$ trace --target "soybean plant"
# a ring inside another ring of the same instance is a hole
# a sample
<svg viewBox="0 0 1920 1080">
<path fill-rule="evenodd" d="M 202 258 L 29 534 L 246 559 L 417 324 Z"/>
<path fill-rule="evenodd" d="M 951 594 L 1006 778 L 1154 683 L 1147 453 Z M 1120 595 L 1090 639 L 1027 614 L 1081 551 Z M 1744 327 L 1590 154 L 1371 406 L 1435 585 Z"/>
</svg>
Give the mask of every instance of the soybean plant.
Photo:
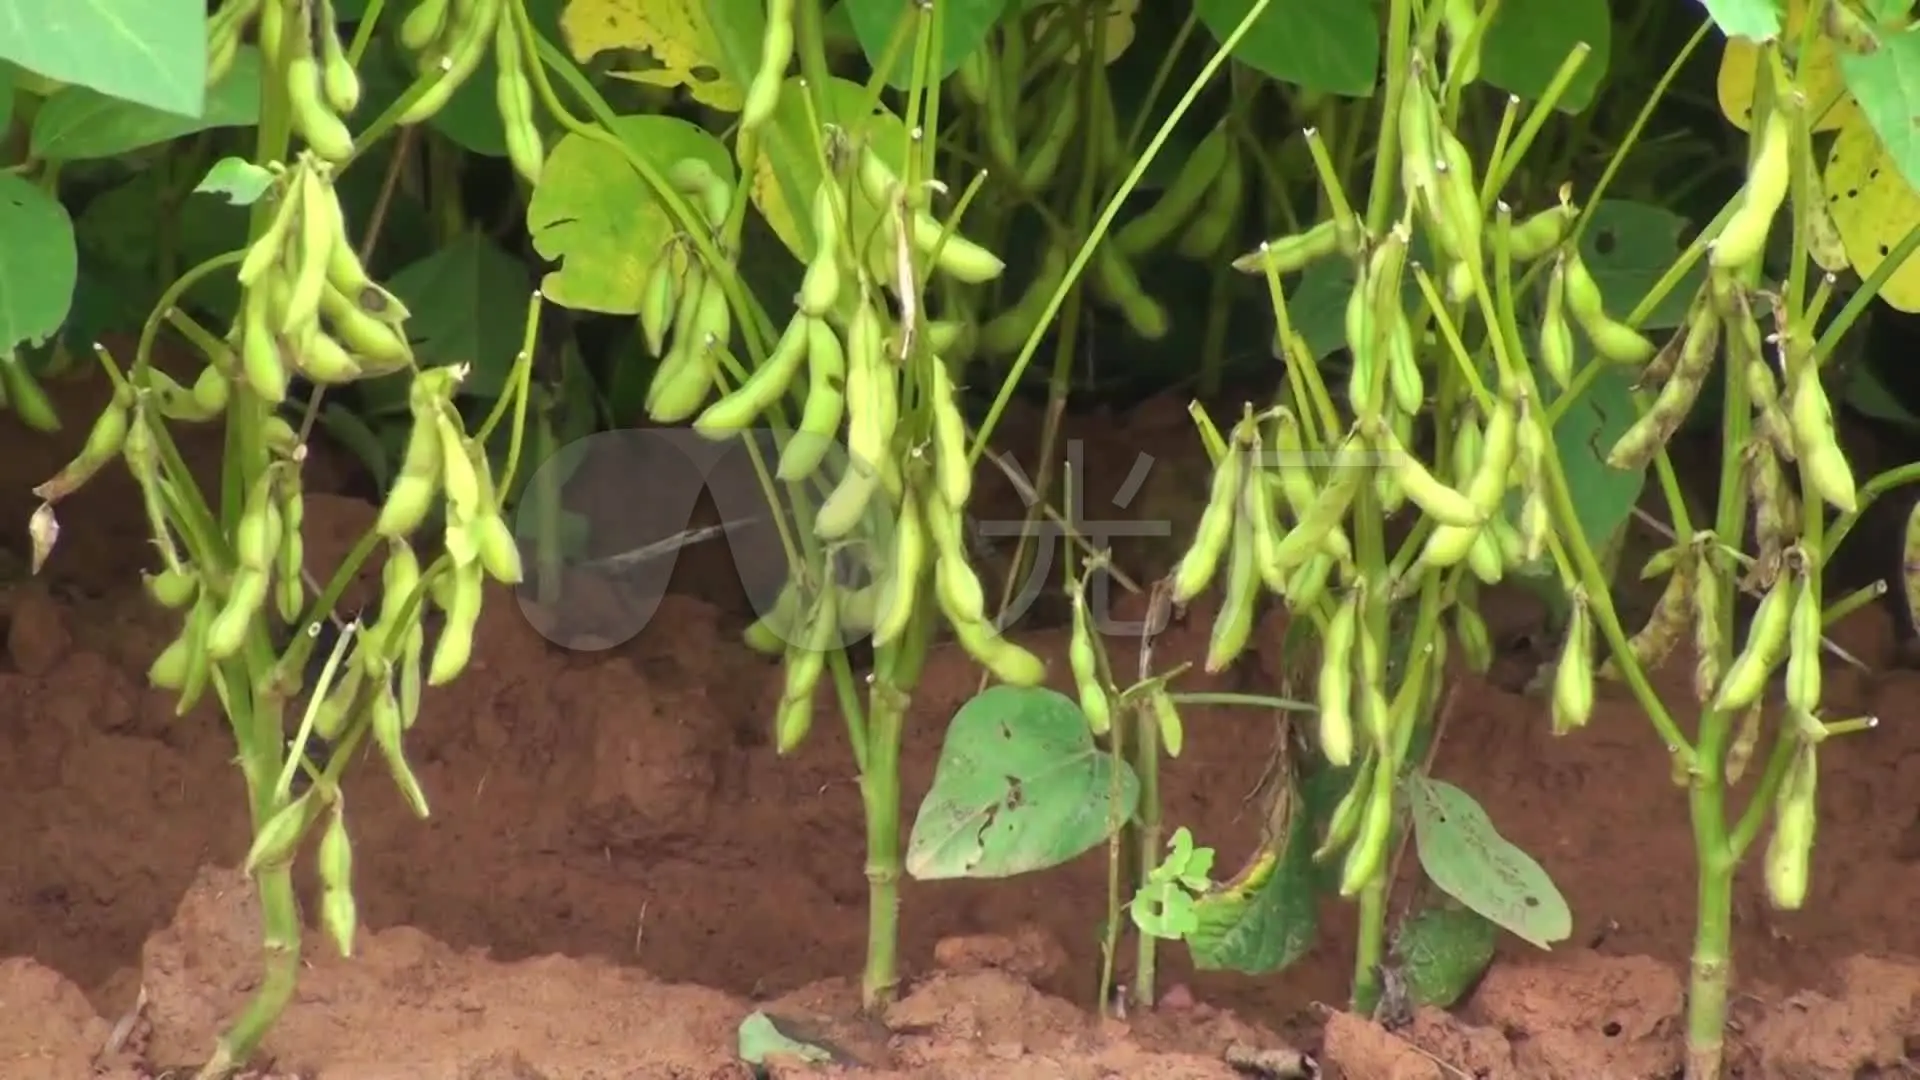
<svg viewBox="0 0 1920 1080">
<path fill-rule="evenodd" d="M 213 688 L 236 735 L 255 835 L 245 863 L 260 889 L 268 972 L 251 1006 L 220 1039 L 202 1076 L 223 1076 L 244 1063 L 291 996 L 299 965 L 300 921 L 291 882 L 290 866 L 311 825 L 326 818 L 319 851 L 322 923 L 342 953 L 350 954 L 357 922 L 351 887 L 351 852 L 338 776 L 356 745 L 370 733 L 413 808 L 425 815 L 427 804 L 404 759 L 401 736 L 419 714 L 422 683 L 443 686 L 466 667 L 481 606 L 483 574 L 510 585 L 521 580 L 520 554 L 501 513 L 488 459 L 452 404 L 460 372 L 446 367 L 418 371 L 404 333 L 405 308 L 367 275 L 345 235 L 328 167 L 307 153 L 292 170 L 282 168 L 268 197 L 278 206 L 246 251 L 204 264 L 177 282 L 149 323 L 131 367 L 124 374 L 102 347 L 99 356 L 116 390 L 78 458 L 39 488 L 42 520 L 117 455 L 139 484 L 161 570 L 145 579 L 150 597 L 184 616 L 179 634 L 150 665 L 149 681 L 179 695 L 176 713 L 184 716 Z M 403 469 L 369 533 L 311 607 L 303 540 L 302 437 L 273 407 L 286 399 L 294 372 L 322 386 L 401 372 L 412 371 L 413 426 Z M 303 627 L 330 616 L 335 599 L 376 545 L 385 547 L 380 616 L 359 632 L 349 662 L 333 656 L 288 748 L 282 718 L 284 704 L 301 693 L 311 637 L 301 633 L 280 657 L 272 654 L 275 622 Z M 237 261 L 242 291 L 239 313 L 225 339 L 215 338 L 176 311 L 170 317 L 203 349 L 208 363 L 187 389 L 150 364 L 155 332 L 177 295 L 198 278 Z M 229 431 L 222 500 L 208 504 L 172 444 L 167 422 L 202 423 L 224 418 Z M 423 575 L 411 539 L 444 495 L 446 553 Z M 314 736 L 335 748 L 304 793 L 292 795 L 292 778 Z M 428 659 L 421 621 L 423 597 L 445 611 L 446 624 Z"/>
<path fill-rule="evenodd" d="M 662 358 L 647 394 L 648 413 L 659 422 L 686 421 L 705 437 L 724 441 L 764 424 L 786 436 L 767 484 L 784 484 L 799 538 L 788 540 L 789 578 L 772 605 L 744 634 L 751 648 L 783 658 L 785 679 L 772 721 L 777 751 L 791 754 L 812 730 L 820 681 L 830 672 L 861 773 L 867 827 L 870 927 L 862 990 L 868 1007 L 882 1005 L 894 991 L 900 861 L 898 765 L 902 722 L 937 617 L 950 626 L 959 644 L 1001 682 L 1037 685 L 1047 672 L 1039 657 L 998 634 L 967 550 L 962 519 L 973 491 L 973 457 L 947 356 L 958 345 L 961 324 L 921 318 L 917 300 L 929 280 L 978 284 L 996 279 L 1005 267 L 997 256 L 932 215 L 918 139 L 905 140 L 909 158 L 897 165 L 881 151 L 884 126 L 822 126 L 817 145 L 819 180 L 806 209 L 812 244 L 792 315 L 763 358 L 746 373 L 728 361 L 729 303 L 712 271 L 674 245 L 657 257 L 644 283 L 640 323 L 647 346 Z M 786 93 L 806 93 L 809 115 L 827 114 L 808 82 L 783 79 L 793 48 L 790 5 L 770 10 L 761 73 L 750 85 L 742 120 L 744 146 Z M 696 160 L 670 167 L 667 182 L 693 196 L 706 217 L 688 232 L 721 227 L 734 194 Z M 876 655 L 865 709 L 856 693 L 843 646 L 868 635 Z M 924 87 L 929 20 L 902 20 L 903 32 L 916 27 L 915 68 Z M 803 394 L 797 423 L 786 426 L 783 404 L 795 391 Z M 844 455 L 831 454 L 844 433 Z"/>
<path fill-rule="evenodd" d="M 1320 754 L 1334 767 L 1355 766 L 1354 780 L 1333 811 L 1315 859 L 1343 858 L 1338 891 L 1362 904 L 1353 990 L 1355 1007 L 1369 1011 L 1377 999 L 1402 776 L 1416 729 L 1428 723 L 1440 696 L 1447 638 L 1438 632 L 1443 609 L 1466 604 L 1470 586 L 1560 552 L 1549 480 L 1554 455 L 1534 376 L 1513 335 L 1514 292 L 1508 262 L 1547 259 L 1577 268 L 1578 254 L 1569 244 L 1577 211 L 1566 199 L 1516 224 L 1505 207 L 1489 222 L 1495 175 L 1482 191 L 1475 162 L 1447 124 L 1431 67 L 1415 52 L 1390 81 L 1378 159 L 1399 187 L 1378 183 L 1364 218 L 1352 206 L 1316 132 L 1306 132 L 1331 217 L 1236 261 L 1237 268 L 1268 277 L 1288 381 L 1273 406 L 1247 412 L 1226 436 L 1194 539 L 1169 577 L 1173 600 L 1185 603 L 1225 576 L 1205 666 L 1220 671 L 1244 652 L 1251 633 L 1250 611 L 1260 593 L 1272 593 L 1317 630 L 1319 653 L 1313 725 Z M 1290 316 L 1281 279 L 1331 257 L 1349 259 L 1356 275 L 1343 313 L 1351 362 L 1341 404 Z M 1421 460 L 1413 421 L 1436 401 L 1439 467 Z M 1419 511 L 1418 525 L 1396 552 L 1390 549 L 1383 521 L 1404 507 Z M 1570 666 L 1565 701 L 1575 708 L 1590 708 L 1591 672 Z M 1479 314 L 1492 368 L 1467 353 L 1462 319 Z M 1419 234 L 1442 260 L 1440 284 L 1410 254 Z M 1412 628 L 1412 645 L 1402 662 L 1391 640 L 1404 622 Z M 1422 356 L 1429 320 L 1446 352 L 1432 360 Z M 1591 286 L 1591 276 L 1562 275 L 1562 296 Z M 1426 299 L 1415 319 L 1403 297 L 1410 281 Z M 1410 620 L 1398 608 L 1415 600 Z M 1517 492 L 1517 521 L 1508 504 Z"/>
<path fill-rule="evenodd" d="M 1826 738 L 1872 725 L 1872 718 L 1824 719 L 1820 659 L 1822 625 L 1852 600 L 1829 606 L 1821 597 L 1822 565 L 1865 502 L 1836 436 L 1820 365 L 1889 270 L 1883 267 L 1821 335 L 1814 332 L 1837 269 L 1847 263 L 1815 180 L 1804 99 L 1773 44 L 1744 187 L 1632 315 L 1614 316 L 1576 245 L 1584 215 L 1563 187 L 1560 203 L 1517 222 L 1496 191 L 1527 145 L 1500 140 L 1484 185 L 1446 117 L 1420 51 L 1390 77 L 1379 161 L 1396 165 L 1399 192 L 1379 178 L 1363 221 L 1350 207 L 1315 133 L 1307 134 L 1333 220 L 1267 244 L 1237 265 L 1268 275 L 1289 372 L 1281 402 L 1236 424 L 1216 467 L 1212 498 L 1171 581 L 1179 599 L 1207 589 L 1224 562 L 1226 594 L 1207 664 L 1226 664 L 1244 644 L 1244 596 L 1265 588 L 1319 630 L 1318 745 L 1330 764 L 1360 761 L 1355 781 L 1335 811 L 1316 859 L 1345 852 L 1340 891 L 1362 902 L 1353 1003 L 1373 1005 L 1399 775 L 1412 730 L 1432 708 L 1446 640 L 1436 633 L 1442 608 L 1452 605 L 1463 646 L 1484 655 L 1484 628 L 1467 605 L 1471 587 L 1546 558 L 1572 603 L 1549 699 L 1554 732 L 1572 732 L 1592 718 L 1597 677 L 1624 678 L 1672 756 L 1676 781 L 1688 789 L 1700 865 L 1699 911 L 1688 1001 L 1688 1077 L 1718 1077 L 1723 1057 L 1732 874 L 1770 815 L 1775 823 L 1765 858 L 1767 893 L 1783 909 L 1804 903 L 1815 828 L 1818 748 Z M 1615 469 L 1658 467 L 1679 537 L 1641 575 L 1667 581 L 1648 623 L 1629 635 L 1613 606 L 1608 580 L 1575 511 L 1553 425 L 1606 367 L 1633 370 L 1640 413 L 1604 453 Z M 1281 277 L 1336 255 L 1352 259 L 1357 278 L 1345 314 L 1351 365 L 1343 409 L 1290 321 Z M 1678 496 L 1665 446 L 1693 409 L 1720 356 L 1726 356 L 1722 479 L 1713 527 L 1696 530 Z M 1700 721 L 1689 738 L 1653 690 L 1648 674 L 1690 636 Z M 1726 796 L 1758 749 L 1768 687 L 1782 661 L 1784 717 L 1748 805 L 1730 821 Z M 1634 326 L 1704 254 L 1708 272 L 1678 332 L 1659 345 Z M 1417 598 L 1412 659 L 1396 687 L 1384 659 L 1389 602 Z M 1778 291 L 1756 286 L 1774 221 L 1792 194 L 1792 266 Z M 1438 468 L 1415 456 L 1410 419 L 1434 396 Z M 1389 553 L 1380 519 L 1406 503 L 1420 513 L 1406 544 Z M 1276 470 L 1256 468 L 1266 444 L 1292 451 L 1302 436 L 1329 459 L 1318 469 L 1287 453 Z M 1761 597 L 1743 643 L 1733 641 L 1733 594 L 1744 589 Z M 1416 228 L 1440 257 L 1437 275 L 1407 258 Z M 1442 350 L 1429 376 L 1419 345 L 1430 323 Z M 1404 276 L 1417 286 L 1418 318 L 1410 320 L 1401 297 Z M 1760 304 L 1772 307 L 1774 358 L 1767 357 Z M 1536 308 L 1522 302 L 1522 287 L 1543 274 Z M 1908 469 L 1866 485 L 1875 494 L 1907 478 Z M 1584 56 L 1576 51 L 1553 84 L 1562 87 Z M 1809 260 L 1828 274 L 1815 289 L 1805 279 Z M 1612 656 L 1596 666 L 1596 631 Z M 1533 333 L 1522 334 L 1521 313 L 1534 313 Z M 1545 398 L 1536 369 L 1559 391 Z M 1579 364 L 1576 333 L 1593 360 Z M 1920 548 L 1920 516 L 1908 528 Z"/>
<path fill-rule="evenodd" d="M 138 483 L 160 569 L 144 579 L 151 598 L 181 615 L 180 632 L 148 669 L 151 683 L 178 694 L 176 713 L 184 716 L 212 689 L 236 738 L 254 835 L 246 861 L 261 904 L 266 972 L 252 1001 L 219 1038 L 199 1076 L 221 1078 L 244 1066 L 292 996 L 300 965 L 301 923 L 289 868 L 313 825 L 325 819 L 317 851 L 323 926 L 343 955 L 351 952 L 358 920 L 350 882 L 353 858 L 339 776 L 358 745 L 370 735 L 406 799 L 424 817 L 428 805 L 403 756 L 402 737 L 418 716 L 423 687 L 448 684 L 468 666 L 487 577 L 511 586 L 522 579 L 520 556 L 484 443 L 517 395 L 504 395 L 483 431 L 470 435 L 454 400 L 464 369 L 421 369 L 408 342 L 406 305 L 369 275 L 349 235 L 335 185 L 338 173 L 397 123 L 420 123 L 432 117 L 493 47 L 513 162 L 529 180 L 537 176 L 542 149 L 530 115 L 522 6 L 509 0 L 426 1 L 409 16 L 400 37 L 421 54 L 422 77 L 383 115 L 355 136 L 346 123 L 361 99 L 356 60 L 374 26 L 376 5 L 351 48 L 339 40 L 330 0 L 225 0 L 208 20 L 208 80 L 220 80 L 251 30 L 267 67 L 255 167 L 265 181 L 245 248 L 194 267 L 168 289 L 144 327 L 131 365 L 123 372 L 103 347 L 97 351 L 114 391 L 77 458 L 35 491 L 45 500 L 34 526 L 42 560 L 57 536 L 56 505 L 118 457 Z M 325 389 L 405 372 L 412 425 L 398 475 L 372 527 L 317 596 L 311 596 L 303 535 L 305 436 Z M 302 632 L 276 657 L 277 624 L 305 628 L 331 617 L 337 598 L 375 549 L 384 549 L 379 617 L 343 635 L 316 688 L 303 686 L 313 636 Z M 168 424 L 219 421 L 228 429 L 220 490 L 212 501 L 201 492 L 173 444 Z M 174 306 L 195 282 L 233 267 L 240 287 L 239 312 L 222 338 Z M 177 329 L 207 360 L 188 387 L 151 364 L 162 323 Z M 437 508 L 443 512 L 442 553 L 423 571 L 414 537 Z M 421 622 L 426 603 L 441 609 L 445 624 L 429 655 Z M 290 741 L 284 729 L 284 705 L 307 691 L 307 703 Z M 324 763 L 310 762 L 306 748 L 316 737 L 333 748 Z M 303 407 L 291 397 L 296 375 L 315 388 Z M 303 767 L 315 775 L 301 795 L 293 794 L 294 773 Z M 530 343 L 518 358 L 521 373 L 530 361 Z"/>
</svg>

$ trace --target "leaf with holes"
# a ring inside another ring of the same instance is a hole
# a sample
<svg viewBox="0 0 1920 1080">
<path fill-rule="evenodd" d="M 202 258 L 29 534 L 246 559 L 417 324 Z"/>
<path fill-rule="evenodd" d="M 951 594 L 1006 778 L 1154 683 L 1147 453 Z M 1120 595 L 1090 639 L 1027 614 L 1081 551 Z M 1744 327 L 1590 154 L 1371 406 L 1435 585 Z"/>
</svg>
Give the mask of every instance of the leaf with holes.
<svg viewBox="0 0 1920 1080">
<path fill-rule="evenodd" d="M 1833 218 L 1854 271 L 1864 279 L 1873 275 L 1891 251 L 1903 240 L 1911 222 L 1920 217 L 1920 197 L 1893 160 L 1872 127 L 1861 121 L 1842 128 L 1830 147 L 1822 183 L 1829 196 Z M 1896 309 L 1909 313 L 1920 311 L 1920 260 L 1910 258 L 1885 279 L 1878 296 Z"/>
<path fill-rule="evenodd" d="M 228 204 L 234 206 L 252 206 L 273 184 L 273 175 L 270 171 L 243 158 L 228 156 L 217 161 L 193 190 L 195 194 L 205 193 L 224 196 Z"/>
<path fill-rule="evenodd" d="M 1500 836 L 1481 806 L 1463 790 L 1444 782 L 1412 774 L 1405 780 L 1421 865 L 1433 884 L 1494 924 L 1544 950 L 1571 933 L 1571 915 L 1565 900 L 1537 862 Z"/>
<path fill-rule="evenodd" d="M 1633 311 L 1648 295 L 1688 245 L 1689 220 L 1662 207 L 1629 200 L 1606 199 L 1595 205 L 1580 240 L 1580 254 L 1601 289 L 1608 311 L 1621 319 Z M 1643 331 L 1676 327 L 1684 324 L 1687 307 L 1704 280 L 1704 267 L 1697 265 L 1675 283 L 1637 325 Z"/>
<path fill-rule="evenodd" d="M 1148 880 L 1137 892 L 1129 908 L 1134 923 L 1144 933 L 1159 938 L 1177 940 L 1199 928 L 1194 912 L 1194 894 L 1211 887 L 1210 874 L 1215 855 L 1211 848 L 1194 848 L 1190 831 L 1183 826 L 1177 828 L 1169 842 L 1169 852 L 1160 864 L 1149 871 Z"/>
<path fill-rule="evenodd" d="M 1083 713 L 1072 700 L 1050 689 L 993 686 L 967 702 L 949 724 L 933 783 L 917 813 L 904 861 L 909 874 L 919 880 L 1008 877 L 1066 863 L 1101 843 L 1133 815 L 1139 795 L 1139 781 L 1123 761 L 1116 777 L 1114 759 L 1097 749 Z"/>
<path fill-rule="evenodd" d="M 589 63 L 602 52 L 644 52 L 646 63 L 615 68 L 610 75 L 649 85 L 668 87 L 684 86 L 700 104 L 730 113 L 741 109 L 745 87 L 757 71 L 766 10 L 757 0 L 571 0 L 565 7 L 560 22 L 569 49 L 580 64 Z"/>
<path fill-rule="evenodd" d="M 644 283 L 656 259 L 678 230 L 667 210 L 618 147 L 597 139 L 569 133 L 553 147 L 525 214 L 534 249 L 560 266 L 544 276 L 542 291 L 550 300 L 575 310 L 627 316 L 639 312 Z M 711 134 L 691 122 L 673 116 L 649 114 L 619 117 L 613 131 L 634 156 L 649 160 L 663 175 L 674 162 L 695 157 L 710 166 L 723 183 L 732 186 L 735 177 L 730 151 Z"/>
</svg>

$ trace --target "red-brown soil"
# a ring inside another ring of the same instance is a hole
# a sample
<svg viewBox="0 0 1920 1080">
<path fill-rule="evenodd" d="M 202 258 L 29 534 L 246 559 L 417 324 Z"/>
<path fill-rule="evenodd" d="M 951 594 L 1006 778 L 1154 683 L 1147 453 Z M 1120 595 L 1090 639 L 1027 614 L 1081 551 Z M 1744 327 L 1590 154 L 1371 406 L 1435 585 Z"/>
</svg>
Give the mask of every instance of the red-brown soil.
<svg viewBox="0 0 1920 1080">
<path fill-rule="evenodd" d="M 376 760 L 357 762 L 348 781 L 363 932 L 356 957 L 342 961 L 313 933 L 298 998 L 265 1046 L 276 1076 L 498 1080 L 747 1076 L 733 1054 L 738 1022 L 754 1008 L 841 1051 L 840 1076 L 1228 1078 L 1249 1052 L 1299 1046 L 1330 1076 L 1639 1079 L 1675 1075 L 1694 896 L 1687 805 L 1647 724 L 1618 692 L 1576 738 L 1551 739 L 1540 704 L 1463 675 L 1435 772 L 1477 795 L 1504 833 L 1544 863 L 1576 912 L 1575 937 L 1550 954 L 1510 940 L 1473 998 L 1453 1014 L 1423 1011 L 1398 1035 L 1316 1004 L 1344 1000 L 1352 915 L 1331 904 L 1322 944 L 1292 971 L 1265 979 L 1193 974 L 1177 946 L 1163 950 L 1164 1006 L 1117 1021 L 1091 1017 L 1106 874 L 1100 853 L 1055 871 L 1003 882 L 903 886 L 903 1000 L 878 1021 L 852 1019 L 865 925 L 861 807 L 843 732 L 825 716 L 798 755 L 779 761 L 762 733 L 778 669 L 736 643 L 745 620 L 724 549 L 683 559 L 652 627 L 618 649 L 570 654 L 547 644 L 506 593 L 490 595 L 473 668 L 451 688 L 431 693 L 407 749 L 435 814 L 413 819 Z M 0 957 L 0 1078 L 138 1077 L 197 1060 L 257 979 L 257 931 L 248 888 L 235 871 L 248 839 L 230 740 L 207 709 L 176 721 L 168 697 L 143 686 L 144 667 L 170 631 L 137 589 L 145 523 L 118 469 L 62 508 L 60 549 L 39 579 L 10 574 L 0 678 Z M 1833 676 L 1837 695 L 1883 719 L 1877 731 L 1828 743 L 1813 893 L 1801 914 L 1771 912 L 1751 872 L 1737 899 L 1733 1063 L 1744 1077 L 1820 1078 L 1913 1075 L 1920 1011 L 1920 865 L 1904 842 L 1920 802 L 1920 730 L 1911 703 L 1920 675 Z M 1186 753 L 1163 771 L 1165 814 L 1233 861 L 1253 840 L 1260 816 L 1247 798 L 1259 781 L 1272 723 L 1245 711 L 1193 710 Z M 50 443 L 0 419 L 0 518 L 21 553 L 31 487 L 77 447 L 98 392 L 57 387 L 70 430 Z M 932 656 L 912 709 L 905 749 L 906 814 L 929 782 L 944 719 L 977 687 L 977 670 L 949 646 Z M 1082 422 L 1093 463 L 1148 447 L 1191 461 L 1191 433 L 1164 418 Z M 314 495 L 307 513 L 310 559 L 324 572 L 371 516 L 365 504 Z M 1871 660 L 1885 652 L 1884 613 L 1872 608 L 1841 629 L 1844 642 Z M 1197 657 L 1204 611 L 1161 643 L 1162 656 Z M 1037 629 L 1026 638 L 1064 674 L 1060 634 Z M 211 462 L 217 436 L 188 440 L 190 459 Z M 332 482 L 322 459 L 308 470 L 314 491 Z M 1684 661 L 1667 677 L 1675 702 L 1684 694 Z M 1092 469 L 1089 491 L 1117 484 Z"/>
</svg>

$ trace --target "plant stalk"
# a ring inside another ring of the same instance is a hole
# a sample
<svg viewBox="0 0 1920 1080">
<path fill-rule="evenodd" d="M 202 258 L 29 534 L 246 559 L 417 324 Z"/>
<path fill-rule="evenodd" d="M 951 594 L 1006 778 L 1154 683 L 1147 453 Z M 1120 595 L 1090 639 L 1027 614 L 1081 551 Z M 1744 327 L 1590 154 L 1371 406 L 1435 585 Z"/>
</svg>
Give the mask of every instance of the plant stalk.
<svg viewBox="0 0 1920 1080">
<path fill-rule="evenodd" d="M 302 931 L 299 909 L 289 863 L 258 869 L 255 876 L 257 898 L 261 907 L 264 971 L 262 983 L 241 1013 L 217 1039 L 215 1053 L 199 1073 L 199 1080 L 223 1080 L 247 1062 L 293 998 L 299 975 Z"/>
<path fill-rule="evenodd" d="M 1164 834 L 1159 778 L 1161 743 L 1158 719 L 1144 701 L 1130 708 L 1137 726 L 1133 752 L 1134 766 L 1140 787 L 1137 821 L 1137 886 L 1144 886 L 1146 877 L 1159 862 L 1163 852 Z M 1137 1006 L 1150 1007 L 1156 1002 L 1157 938 L 1151 933 L 1136 933 L 1137 954 L 1132 999 Z"/>
<path fill-rule="evenodd" d="M 1727 994 L 1731 965 L 1731 922 L 1732 882 L 1737 863 L 1725 846 L 1722 787 L 1696 784 L 1690 802 L 1699 857 L 1695 943 L 1690 964 L 1687 1021 L 1687 1047 L 1685 1075 L 1689 1080 L 1718 1080 L 1722 1072 Z"/>
<path fill-rule="evenodd" d="M 866 875 L 869 884 L 867 945 L 861 988 L 862 1008 L 873 1015 L 891 1003 L 898 986 L 897 959 L 899 900 L 898 886 L 902 869 L 899 833 L 900 778 L 899 767 L 905 712 L 910 700 L 908 693 L 893 684 L 891 673 L 887 680 L 874 680 L 866 724 L 867 749 L 860 781 L 867 843 Z M 916 613 L 915 621 L 926 622 L 927 615 Z"/>
<path fill-rule="evenodd" d="M 215 1052 L 199 1073 L 200 1080 L 220 1080 L 247 1063 L 292 999 L 299 974 L 302 928 L 289 862 L 256 867 L 253 878 L 261 919 L 264 978 L 248 1004 L 216 1041 Z M 251 825 L 256 834 L 279 808 L 277 786 L 282 748 L 280 705 L 276 694 L 258 692 L 270 681 L 275 662 L 258 627 L 240 656 L 217 666 L 214 677 L 237 744 L 248 796 Z M 229 412 L 224 453 L 222 523 L 229 536 L 238 521 L 243 494 L 254 473 L 263 465 L 259 432 L 269 410 L 258 397 L 237 393 Z M 284 79 L 264 78 L 255 160 L 261 166 L 286 158 L 292 142 Z M 271 222 L 270 207 L 257 203 L 250 217 L 249 241 L 257 240 Z"/>
</svg>

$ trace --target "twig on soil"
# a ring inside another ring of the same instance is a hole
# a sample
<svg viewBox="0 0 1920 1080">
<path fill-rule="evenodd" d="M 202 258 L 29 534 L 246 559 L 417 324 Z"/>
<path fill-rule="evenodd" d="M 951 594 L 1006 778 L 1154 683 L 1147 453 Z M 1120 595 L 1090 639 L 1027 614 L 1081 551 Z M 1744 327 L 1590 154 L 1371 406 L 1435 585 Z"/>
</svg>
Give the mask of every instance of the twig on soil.
<svg viewBox="0 0 1920 1080">
<path fill-rule="evenodd" d="M 134 1004 L 116 1022 L 95 1061 L 113 1057 L 125 1049 L 130 1038 L 145 1014 L 149 1001 L 147 990 L 144 983 L 139 986 Z"/>
</svg>

